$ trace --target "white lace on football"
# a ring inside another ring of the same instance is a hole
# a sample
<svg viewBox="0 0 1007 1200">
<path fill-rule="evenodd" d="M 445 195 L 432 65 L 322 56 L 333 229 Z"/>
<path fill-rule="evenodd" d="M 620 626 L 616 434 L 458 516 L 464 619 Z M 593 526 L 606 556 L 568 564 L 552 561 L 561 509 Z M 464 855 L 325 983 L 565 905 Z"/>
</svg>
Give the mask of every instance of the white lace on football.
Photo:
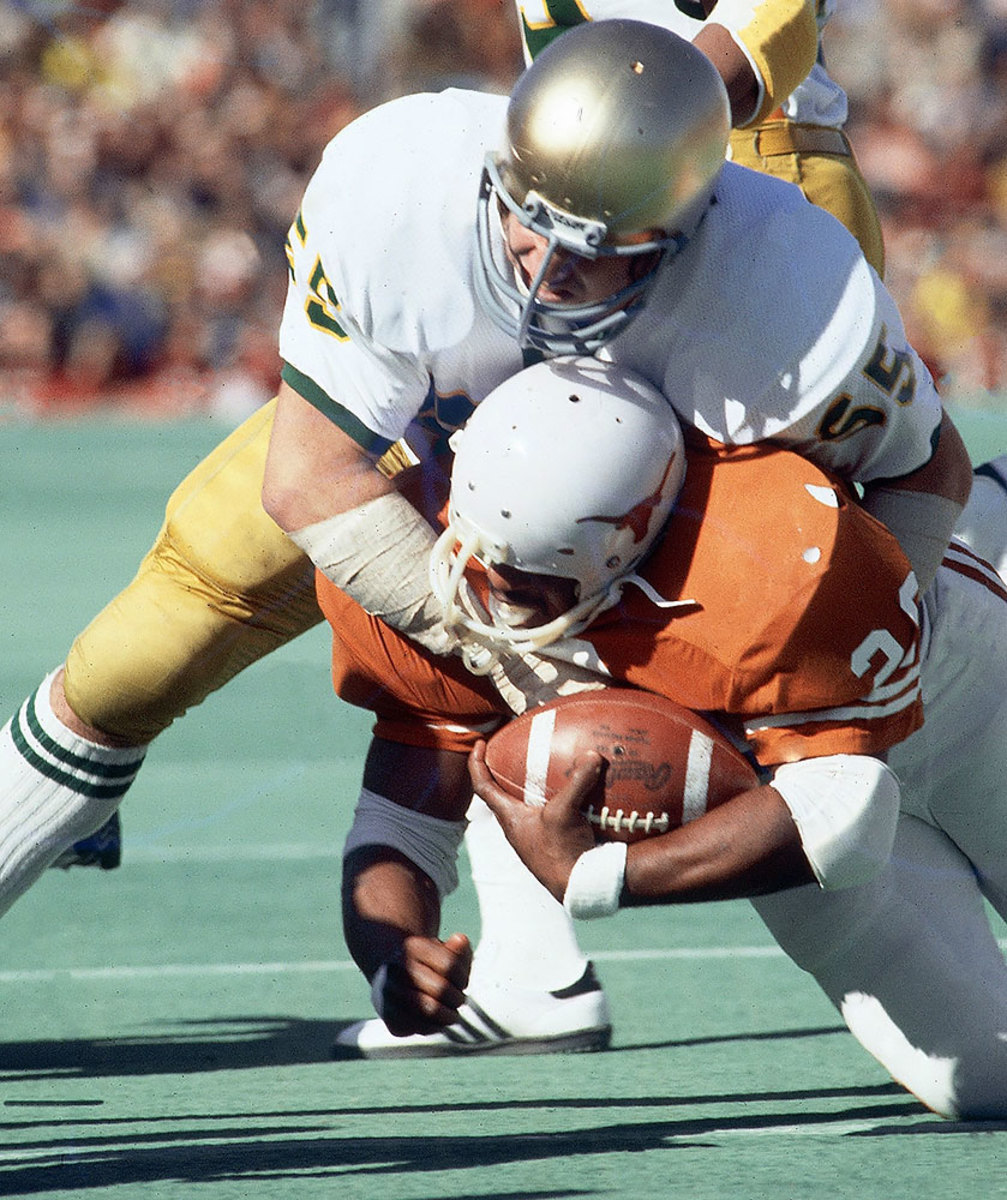
<svg viewBox="0 0 1007 1200">
<path fill-rule="evenodd" d="M 650 811 L 642 814 L 634 810 L 627 812 L 620 808 L 615 810 L 606 805 L 596 808 L 594 804 L 589 804 L 584 811 L 589 823 L 603 833 L 629 834 L 642 833 L 646 835 L 667 833 L 670 827 L 670 819 L 667 813 L 656 814 Z"/>
</svg>

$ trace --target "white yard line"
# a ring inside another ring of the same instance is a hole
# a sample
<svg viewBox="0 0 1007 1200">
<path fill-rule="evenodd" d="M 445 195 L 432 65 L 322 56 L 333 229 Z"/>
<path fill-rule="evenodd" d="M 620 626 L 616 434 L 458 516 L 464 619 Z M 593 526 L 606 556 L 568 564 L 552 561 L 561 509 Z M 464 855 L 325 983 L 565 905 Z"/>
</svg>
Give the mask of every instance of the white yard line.
<svg viewBox="0 0 1007 1200">
<path fill-rule="evenodd" d="M 0 985 L 47 983 L 61 980 L 110 981 L 172 977 L 308 974 L 334 973 L 358 970 L 351 960 L 309 960 L 290 962 L 262 962 L 126 965 L 99 967 L 67 967 L 0 971 Z M 627 962 L 657 960 L 725 959 L 783 957 L 783 952 L 777 946 L 736 946 L 598 951 L 591 954 L 593 961 Z"/>
<path fill-rule="evenodd" d="M 36 984 L 63 981 L 119 981 L 176 977 L 219 977 L 248 975 L 271 976 L 354 972 L 358 967 L 350 960 L 306 960 L 292 961 L 220 963 L 175 963 L 94 967 L 64 967 L 0 971 L 0 985 Z M 681 947 L 677 948 L 593 951 L 590 958 L 597 962 L 620 962 L 759 959 L 784 957 L 783 951 L 775 945 L 740 945 L 723 947 Z M 1007 951 L 1007 939 L 1000 939 L 1001 948 Z"/>
</svg>

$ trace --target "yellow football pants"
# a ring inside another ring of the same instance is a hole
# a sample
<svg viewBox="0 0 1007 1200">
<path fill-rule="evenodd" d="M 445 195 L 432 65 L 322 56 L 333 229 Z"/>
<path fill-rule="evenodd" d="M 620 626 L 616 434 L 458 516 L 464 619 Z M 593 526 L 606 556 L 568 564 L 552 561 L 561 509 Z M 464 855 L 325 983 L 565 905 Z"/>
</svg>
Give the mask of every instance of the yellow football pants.
<svg viewBox="0 0 1007 1200">
<path fill-rule="evenodd" d="M 107 733 L 136 742 L 146 742 L 248 665 L 306 630 L 322 619 L 315 600 L 313 567 L 261 508 L 260 494 L 275 400 L 249 418 L 204 459 L 171 495 L 161 530 L 133 580 L 76 638 L 67 657 L 64 686 L 70 706 L 82 720 Z"/>
<path fill-rule="evenodd" d="M 132 742 L 147 742 L 247 666 L 316 624 L 322 618 L 315 601 L 312 566 L 263 511 L 259 497 L 275 402 L 246 420 L 184 480 L 168 501 L 164 525 L 133 581 L 76 638 L 67 657 L 64 686 L 70 707 L 84 721 L 110 735 Z M 880 233 L 871 197 L 841 134 L 822 145 L 802 127 L 775 121 L 732 135 L 733 160 L 799 184 L 811 200 L 834 212 L 860 240 L 872 264 L 880 271 L 883 257 Z M 824 137 L 836 131 L 816 131 Z"/>
<path fill-rule="evenodd" d="M 735 162 L 798 185 L 811 202 L 832 213 L 857 238 L 867 259 L 882 278 L 884 273 L 884 249 L 881 229 L 873 199 L 857 165 L 848 141 L 842 131 L 798 124 L 784 120 L 769 120 L 753 128 L 734 130 L 730 140 L 731 158 Z"/>
</svg>

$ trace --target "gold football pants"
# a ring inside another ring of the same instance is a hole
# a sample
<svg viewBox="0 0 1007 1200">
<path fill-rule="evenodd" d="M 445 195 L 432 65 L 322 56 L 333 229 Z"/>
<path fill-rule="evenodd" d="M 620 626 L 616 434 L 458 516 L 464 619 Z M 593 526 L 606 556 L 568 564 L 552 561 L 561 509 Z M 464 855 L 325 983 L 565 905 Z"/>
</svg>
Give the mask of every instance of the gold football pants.
<svg viewBox="0 0 1007 1200">
<path fill-rule="evenodd" d="M 105 733 L 133 742 L 148 742 L 180 716 L 247 666 L 316 624 L 322 618 L 315 600 L 312 566 L 261 508 L 260 492 L 275 401 L 246 420 L 184 480 L 168 501 L 165 522 L 133 581 L 76 638 L 67 657 L 64 685 L 69 704 L 80 718 Z M 842 133 L 772 121 L 732 135 L 732 156 L 737 162 L 798 183 L 811 200 L 832 211 L 858 237 L 874 267 L 883 267 L 881 236 L 873 204 Z"/>
<path fill-rule="evenodd" d="M 69 705 L 82 720 L 107 733 L 136 742 L 148 742 L 178 717 L 251 663 L 313 626 L 322 618 L 315 600 L 313 567 L 261 508 L 260 494 L 275 400 L 249 418 L 191 472 L 168 500 L 164 524 L 134 579 L 76 638 L 67 657 L 64 686 Z"/>
<path fill-rule="evenodd" d="M 884 246 L 877 212 L 868 187 L 860 172 L 845 134 L 841 130 L 797 124 L 786 120 L 769 120 L 757 126 L 734 131 L 730 138 L 731 158 L 735 162 L 798 185 L 811 202 L 832 213 L 857 238 L 867 259 L 882 278 L 884 273 Z"/>
</svg>

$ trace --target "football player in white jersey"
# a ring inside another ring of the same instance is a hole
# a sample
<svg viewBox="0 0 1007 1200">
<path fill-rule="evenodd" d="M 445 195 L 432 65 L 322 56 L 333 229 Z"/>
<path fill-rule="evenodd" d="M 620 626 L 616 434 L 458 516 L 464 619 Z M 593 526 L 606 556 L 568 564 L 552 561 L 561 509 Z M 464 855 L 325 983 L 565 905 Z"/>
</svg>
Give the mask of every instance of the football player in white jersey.
<svg viewBox="0 0 1007 1200">
<path fill-rule="evenodd" d="M 773 438 L 866 485 L 865 502 L 898 531 L 922 582 L 931 580 L 969 486 L 970 470 L 923 364 L 907 344 L 892 300 L 847 231 L 790 187 L 721 160 L 729 126 L 723 89 L 704 58 L 669 32 L 632 22 L 599 22 L 572 30 L 544 51 L 506 102 L 459 92 L 392 102 L 336 138 L 306 194 L 292 241 L 293 279 L 281 333 L 284 376 L 266 472 L 266 508 L 326 574 L 373 612 L 435 649 L 448 649 L 428 592 L 425 563 L 434 536 L 369 459 L 406 434 L 418 446 L 410 421 L 439 436 L 519 365 L 519 355 L 591 351 L 639 371 L 667 395 L 684 421 L 722 442 L 746 443 Z M 564 954 L 558 929 L 546 988 L 563 993 L 586 968 L 571 936 Z M 547 902 L 530 919 L 533 897 L 517 909 L 514 880 L 507 893 L 512 927 L 545 927 Z M 497 952 L 494 967 L 523 987 L 518 938 L 505 964 Z M 503 855 L 476 869 L 486 887 L 506 874 Z M 349 1033 L 366 1054 L 371 1030 Z M 675 88 L 687 77 L 688 103 L 676 103 Z M 926 536 L 909 506 L 928 510 Z M 474 240 L 469 196 L 480 196 Z M 367 178 L 366 193 L 341 181 Z"/>
<path fill-rule="evenodd" d="M 704 56 L 654 26 L 600 22 L 558 40 L 525 75 L 509 109 L 517 119 L 542 91 L 561 104 L 573 77 L 597 78 L 596 48 L 615 31 L 634 37 L 631 77 L 649 87 L 676 85 L 659 99 L 667 118 L 643 158 L 667 171 L 659 182 L 634 168 L 615 172 L 642 205 L 626 225 L 544 194 L 557 180 L 520 179 L 521 155 L 493 159 L 483 174 L 485 153 L 500 149 L 507 101 L 458 91 L 392 102 L 348 127 L 330 146 L 290 234 L 293 282 L 281 333 L 286 370 L 267 476 L 270 509 L 336 575 L 347 566 L 378 593 L 369 602 L 412 633 L 440 646 L 437 615 L 409 568 L 424 557 L 428 533 L 403 511 L 372 459 L 409 427 L 421 454 L 437 448 L 486 392 L 532 354 L 598 343 L 598 353 L 629 356 L 674 396 L 684 418 L 731 441 L 775 437 L 870 485 L 869 501 L 895 529 L 924 576 L 933 570 L 968 484 L 960 444 L 949 423 L 930 456 L 943 417 L 931 381 L 905 340 L 888 296 L 844 231 L 788 188 L 732 166 L 719 170 L 728 128 L 726 95 Z M 262 472 L 262 449 L 273 406 L 248 422 L 186 480 L 170 501 L 164 532 L 133 583 L 74 644 L 66 665 L 31 695 L 0 737 L 0 828 L 9 854 L 0 867 L 0 911 L 10 904 L 65 847 L 103 822 L 131 783 L 150 741 L 175 718 L 246 665 L 317 621 L 310 564 L 247 496 Z M 306 488 L 304 453 L 325 447 L 319 472 Z M 658 303 L 669 307 L 667 323 L 634 320 Z M 357 571 L 352 559 L 366 545 L 374 568 Z M 666 51 L 681 57 L 682 75 L 669 74 Z M 475 247 L 476 198 L 483 254 Z M 794 240 L 815 250 L 794 257 Z M 766 312 L 787 313 L 767 326 Z"/>
<path fill-rule="evenodd" d="M 627 18 L 651 21 L 689 39 L 716 64 L 729 91 L 733 127 L 729 152 L 733 161 L 796 184 L 812 202 L 833 213 L 858 238 L 869 262 L 884 275 L 884 248 L 880 224 L 873 200 L 843 129 L 849 112 L 845 92 L 827 72 L 821 45 L 821 33 L 836 8 L 833 0 L 600 0 L 516 0 L 527 62 L 556 36 L 587 20 Z"/>
<path fill-rule="evenodd" d="M 578 26 L 548 47 L 519 81 L 510 100 L 458 91 L 396 100 L 360 118 L 332 141 L 308 189 L 291 236 L 292 280 L 280 333 L 284 372 L 265 476 L 266 510 L 337 584 L 350 582 L 367 608 L 420 635 L 437 623 L 426 602 L 425 553 L 430 531 L 403 514 L 393 481 L 374 469 L 374 459 L 406 434 L 422 454 L 529 355 L 594 352 L 632 367 L 662 389 L 684 421 L 721 442 L 741 444 L 772 438 L 865 485 L 865 501 L 900 537 L 924 585 L 930 582 L 969 490 L 972 470 L 924 364 L 907 343 L 896 306 L 851 235 L 794 189 L 723 160 L 729 125 L 725 90 L 708 59 L 673 33 L 636 21 L 603 21 Z M 412 595 L 403 551 L 390 580 L 359 535 L 373 524 L 409 542 L 421 581 Z M 377 594 L 365 595 L 373 569 Z M 416 426 L 429 437 L 419 449 Z"/>
<path fill-rule="evenodd" d="M 123 796 L 143 761 L 146 745 L 176 719 L 251 663 L 319 621 L 307 561 L 264 515 L 258 502 L 262 467 L 273 411 L 269 404 L 220 445 L 182 484 L 169 501 L 165 525 L 134 581 L 74 640 L 65 664 L 44 681 L 38 703 L 47 708 L 51 691 L 57 751 L 39 759 L 20 738 L 0 763 L 0 794 L 34 803 L 50 792 L 71 802 L 99 778 L 103 794 Z M 881 255 L 875 217 L 844 140 L 804 124 L 806 113 L 772 111 L 814 64 L 818 37 L 810 0 L 756 0 L 750 5 L 721 0 L 713 22 L 685 19 L 682 28 L 716 63 L 729 89 L 734 123 L 748 125 L 741 140 L 732 138 L 732 155 L 754 167 L 799 182 L 811 199 L 830 208 L 860 239 L 870 262 L 881 271 Z M 635 14 L 549 0 L 519 14 L 528 59 L 559 32 L 591 16 Z M 119 861 L 118 816 L 115 812 L 96 834 L 61 854 L 58 864 L 93 863 L 114 867 Z M 642 0 L 638 15 L 661 22 L 673 5 Z M 392 471 L 402 464 L 394 453 L 385 464 Z M 241 537 L 222 533 L 230 522 Z"/>
</svg>

